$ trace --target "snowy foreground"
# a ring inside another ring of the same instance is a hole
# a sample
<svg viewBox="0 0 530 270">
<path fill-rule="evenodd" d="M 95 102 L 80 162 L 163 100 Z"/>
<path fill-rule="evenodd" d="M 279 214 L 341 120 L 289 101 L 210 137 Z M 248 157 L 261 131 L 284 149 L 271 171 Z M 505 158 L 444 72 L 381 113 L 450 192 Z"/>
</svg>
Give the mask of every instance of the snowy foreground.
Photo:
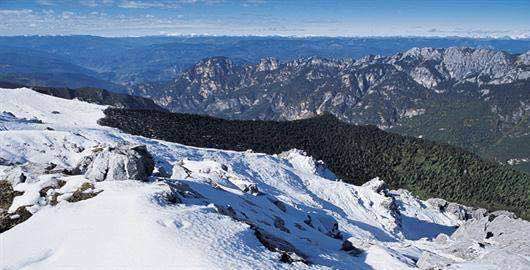
<svg viewBox="0 0 530 270">
<path fill-rule="evenodd" d="M 451 211 L 442 209 L 442 200 L 421 201 L 404 190 L 388 191 L 382 181 L 375 179 L 362 186 L 353 186 L 340 181 L 320 163 L 296 150 L 274 155 L 197 148 L 125 134 L 111 128 L 99 126 L 96 121 L 104 116 L 105 107 L 73 100 L 65 100 L 40 94 L 27 89 L 0 90 L 0 179 L 8 177 L 19 195 L 14 198 L 5 215 L 16 220 L 20 207 L 25 207 L 32 215 L 29 219 L 0 234 L 0 269 L 317 269 L 477 269 L 500 269 L 510 265 L 510 269 L 530 269 L 529 223 L 500 214 L 483 217 L 484 213 L 453 204 Z M 32 168 L 42 167 L 73 168 L 85 157 L 97 152 L 124 145 L 146 145 L 155 162 L 155 174 L 146 181 L 95 181 L 86 175 L 64 174 L 55 169 L 43 175 L 26 173 L 26 179 L 11 178 L 21 164 L 32 164 Z M 82 192 L 74 195 L 83 186 Z"/>
</svg>

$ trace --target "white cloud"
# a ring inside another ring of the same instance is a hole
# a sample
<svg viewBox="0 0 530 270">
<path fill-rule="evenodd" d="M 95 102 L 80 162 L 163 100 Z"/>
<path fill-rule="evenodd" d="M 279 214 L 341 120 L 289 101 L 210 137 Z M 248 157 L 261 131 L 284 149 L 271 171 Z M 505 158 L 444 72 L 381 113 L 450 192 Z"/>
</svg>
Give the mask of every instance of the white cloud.
<svg viewBox="0 0 530 270">
<path fill-rule="evenodd" d="M 162 17 L 157 10 L 149 9 L 176 8 L 196 4 L 217 4 L 220 0 L 180 0 L 171 2 L 159 0 L 152 1 L 140 0 L 91 0 L 85 3 L 89 5 L 96 4 L 96 8 L 72 9 L 65 11 L 54 6 L 31 9 L 0 9 L 0 35 L 28 35 L 32 34 L 53 35 L 85 34 L 107 36 L 135 36 L 165 34 L 180 35 L 201 34 L 224 35 L 275 35 L 298 36 L 450 36 L 473 37 L 501 37 L 530 38 L 530 32 L 528 27 L 489 29 L 485 27 L 468 25 L 445 25 L 441 24 L 421 25 L 413 24 L 408 26 L 396 25 L 392 26 L 363 24 L 348 22 L 339 19 L 333 20 L 309 19 L 286 22 L 286 20 L 269 14 L 258 16 L 254 12 L 240 13 L 236 15 L 219 15 L 209 14 L 205 17 L 198 14 L 192 15 L 184 8 L 165 13 Z M 128 8 L 145 9 L 144 11 L 132 13 Z M 110 13 L 105 13 L 107 6 L 102 5 L 110 5 L 114 7 Z M 248 0 L 260 4 L 262 0 Z M 121 4 L 124 8 L 114 8 Z M 201 6 L 201 9 L 214 8 Z"/>
<path fill-rule="evenodd" d="M 69 19 L 73 17 L 74 15 L 75 17 L 75 13 L 70 11 L 66 11 L 62 12 L 62 18 L 65 19 Z"/>
<path fill-rule="evenodd" d="M 37 2 L 38 4 L 48 6 L 55 5 L 55 3 L 53 1 L 49 0 L 38 0 Z"/>
<path fill-rule="evenodd" d="M 165 4 L 156 2 L 152 2 L 136 1 L 128 0 L 126 1 L 122 1 L 119 5 L 118 3 L 118 7 L 125 8 L 138 9 L 142 9 L 159 7 L 163 7 L 164 5 Z"/>
<path fill-rule="evenodd" d="M 151 8 L 170 9 L 180 8 L 184 5 L 191 4 L 203 3 L 208 4 L 215 4 L 222 3 L 224 0 L 187 0 L 165 1 L 160 0 L 156 1 L 134 0 L 122 0 L 117 6 L 122 8 L 139 9 L 147 9 Z"/>
<path fill-rule="evenodd" d="M 33 14 L 33 10 L 27 9 L 17 9 L 13 10 L 9 9 L 2 9 L 4 10 L 0 10 L 0 15 L 9 16 L 16 16 Z"/>
</svg>

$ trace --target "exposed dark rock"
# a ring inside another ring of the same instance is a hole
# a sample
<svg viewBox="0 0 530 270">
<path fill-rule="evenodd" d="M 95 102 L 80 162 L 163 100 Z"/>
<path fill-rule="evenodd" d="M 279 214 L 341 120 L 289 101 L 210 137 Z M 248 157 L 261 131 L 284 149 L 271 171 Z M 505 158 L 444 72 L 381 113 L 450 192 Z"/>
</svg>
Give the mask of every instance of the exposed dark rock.
<svg viewBox="0 0 530 270">
<path fill-rule="evenodd" d="M 176 192 L 169 192 L 164 194 L 164 199 L 167 203 L 172 204 L 178 204 L 182 203 L 182 201 L 177 194 L 174 193 Z"/>
<path fill-rule="evenodd" d="M 7 171 L 5 180 L 8 181 L 11 185 L 15 185 L 19 183 L 23 183 L 26 182 L 27 178 L 27 173 L 22 167 L 18 166 Z"/>
<path fill-rule="evenodd" d="M 252 184 L 245 185 L 245 186 L 242 191 L 246 193 L 248 193 L 254 195 L 260 195 L 261 193 L 258 188 L 256 184 L 252 183 Z"/>
<path fill-rule="evenodd" d="M 265 247 L 271 251 L 281 253 L 280 261 L 287 263 L 298 262 L 302 262 L 309 265 L 309 262 L 306 255 L 297 250 L 294 246 L 287 241 L 270 234 L 265 231 L 255 227 L 254 231 L 257 238 Z"/>
<path fill-rule="evenodd" d="M 16 196 L 19 196 L 23 194 L 23 192 L 17 191 L 14 190 L 12 184 L 7 181 L 4 180 L 0 181 L 0 213 L 3 211 L 7 211 L 7 209 L 11 206 L 13 201 Z"/>
<path fill-rule="evenodd" d="M 44 198 L 48 195 L 48 191 L 55 189 L 56 188 L 52 186 L 48 186 L 43 188 L 39 191 L 39 193 L 40 197 L 44 197 Z"/>
<path fill-rule="evenodd" d="M 295 223 L 294 226 L 298 229 L 302 231 L 306 231 L 306 229 L 299 223 Z"/>
<path fill-rule="evenodd" d="M 287 232 L 285 233 L 290 233 L 290 231 L 289 229 L 285 227 L 285 221 L 279 217 L 275 216 L 274 219 L 274 226 L 282 231 Z"/>
<path fill-rule="evenodd" d="M 17 165 L 7 170 L 5 179 L 13 185 L 20 183 L 37 181 L 38 176 L 45 174 L 62 174 L 66 169 L 61 167 L 56 164 L 52 163 L 45 163 L 41 164 L 28 162 L 28 163 Z"/>
<path fill-rule="evenodd" d="M 71 197 L 70 197 L 65 201 L 72 202 L 76 202 L 89 199 L 94 197 L 98 195 L 98 194 L 103 191 L 94 191 L 94 187 L 93 183 L 85 182 L 73 193 Z"/>
<path fill-rule="evenodd" d="M 312 213 L 306 216 L 308 217 L 304 220 L 304 223 L 313 228 L 330 237 L 337 239 L 342 239 L 341 233 L 339 229 L 337 221 L 333 218 L 329 216 Z"/>
<path fill-rule="evenodd" d="M 387 184 L 383 181 L 378 178 L 375 178 L 363 184 L 362 186 L 368 188 L 377 193 L 381 193 L 386 195 L 386 191 L 387 192 L 389 188 Z"/>
<path fill-rule="evenodd" d="M 341 246 L 341 250 L 345 251 L 352 255 L 356 256 L 362 253 L 364 251 L 356 247 L 348 240 L 344 240 Z"/>
<path fill-rule="evenodd" d="M 237 213 L 232 206 L 227 206 L 217 205 L 218 204 L 214 205 L 218 213 L 224 215 L 228 216 L 234 219 L 235 220 L 242 221 L 241 217 L 239 217 Z"/>
<path fill-rule="evenodd" d="M 1 157 L 0 158 L 0 165 L 3 166 L 9 166 L 13 165 L 11 162 Z"/>
<path fill-rule="evenodd" d="M 279 209 L 283 212 L 286 212 L 287 210 L 286 205 L 281 201 L 276 199 L 272 199 L 272 200 L 270 199 L 272 203 Z"/>
<path fill-rule="evenodd" d="M 31 217 L 33 215 L 24 207 L 26 206 L 21 206 L 13 213 L 8 214 L 7 212 L 0 212 L 0 233 L 2 233 L 25 221 Z"/>
<path fill-rule="evenodd" d="M 457 203 L 447 202 L 446 200 L 438 198 L 431 198 L 427 200 L 427 204 L 435 208 L 441 212 L 451 214 L 458 218 L 460 220 L 464 221 L 472 219 L 479 219 L 483 217 L 488 213 L 486 209 L 480 208 L 475 208 L 462 205 Z"/>
</svg>

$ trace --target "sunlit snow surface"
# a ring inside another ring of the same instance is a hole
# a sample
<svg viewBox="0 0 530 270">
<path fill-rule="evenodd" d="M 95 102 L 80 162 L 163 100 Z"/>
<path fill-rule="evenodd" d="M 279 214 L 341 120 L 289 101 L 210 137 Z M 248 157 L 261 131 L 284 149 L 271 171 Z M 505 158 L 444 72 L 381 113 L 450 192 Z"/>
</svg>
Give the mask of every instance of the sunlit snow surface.
<svg viewBox="0 0 530 270">
<path fill-rule="evenodd" d="M 10 112 L 0 119 L 0 157 L 12 162 L 54 163 L 70 168 L 93 147 L 100 145 L 146 144 L 158 167 L 173 175 L 169 178 L 153 178 L 152 182 L 125 181 L 97 182 L 94 187 L 103 191 L 94 198 L 74 203 L 62 201 L 57 206 L 39 205 L 38 198 L 32 197 L 40 182 L 19 184 L 14 189 L 28 191 L 14 202 L 18 205 L 36 204 L 32 218 L 0 235 L 0 269 L 290 269 L 404 269 L 415 268 L 415 262 L 424 250 L 436 252 L 436 245 L 429 240 L 441 233 L 451 234 L 458 222 L 456 217 L 444 215 L 404 191 L 393 192 L 401 216 L 398 221 L 386 205 L 390 198 L 375 192 L 370 185 L 360 187 L 347 184 L 335 179 L 331 172 L 319 171 L 315 162 L 298 151 L 274 155 L 197 148 L 125 134 L 114 129 L 97 125 L 97 120 L 103 117 L 105 107 L 73 100 L 66 100 L 40 94 L 27 89 L 0 89 L 0 112 Z M 280 262 L 278 253 L 270 251 L 258 241 L 252 228 L 247 223 L 219 213 L 219 208 L 233 208 L 238 216 L 250 221 L 261 229 L 290 243 L 307 257 L 311 264 L 296 263 L 288 264 Z M 322 224 L 336 219 L 343 239 L 354 239 L 366 251 L 357 257 L 340 250 L 343 240 L 332 238 L 321 231 L 304 223 L 308 215 L 322 218 Z M 187 185 L 200 196 L 187 198 L 181 204 L 171 204 L 163 199 L 174 183 Z M 244 187 L 256 186 L 259 194 L 244 193 Z M 63 177 L 68 183 L 79 181 L 83 176 Z M 33 122 L 28 119 L 39 119 L 42 123 Z M 276 205 L 277 200 L 281 202 L 284 209 Z M 283 220 L 282 226 L 277 226 L 278 220 Z M 0 166 L 0 174 L 6 168 Z"/>
</svg>

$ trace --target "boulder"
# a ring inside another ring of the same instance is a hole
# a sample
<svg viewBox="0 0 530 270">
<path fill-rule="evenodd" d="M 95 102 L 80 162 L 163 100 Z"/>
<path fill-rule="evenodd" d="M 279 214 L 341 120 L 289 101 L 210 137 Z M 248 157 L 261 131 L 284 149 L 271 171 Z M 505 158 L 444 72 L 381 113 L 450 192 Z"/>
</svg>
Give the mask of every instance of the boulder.
<svg viewBox="0 0 530 270">
<path fill-rule="evenodd" d="M 135 180 L 143 181 L 147 181 L 154 169 L 154 162 L 152 157 L 144 145 L 137 145 L 133 146 L 127 145 L 116 147 L 107 147 L 97 151 L 92 155 L 81 160 L 77 167 L 77 171 L 83 173 L 87 179 L 97 181 Z"/>
<path fill-rule="evenodd" d="M 351 255 L 355 256 L 359 255 L 363 253 L 363 250 L 358 248 L 359 247 L 354 246 L 354 244 L 348 239 L 349 240 L 344 240 L 341 246 L 341 250 L 345 251 Z"/>
</svg>

